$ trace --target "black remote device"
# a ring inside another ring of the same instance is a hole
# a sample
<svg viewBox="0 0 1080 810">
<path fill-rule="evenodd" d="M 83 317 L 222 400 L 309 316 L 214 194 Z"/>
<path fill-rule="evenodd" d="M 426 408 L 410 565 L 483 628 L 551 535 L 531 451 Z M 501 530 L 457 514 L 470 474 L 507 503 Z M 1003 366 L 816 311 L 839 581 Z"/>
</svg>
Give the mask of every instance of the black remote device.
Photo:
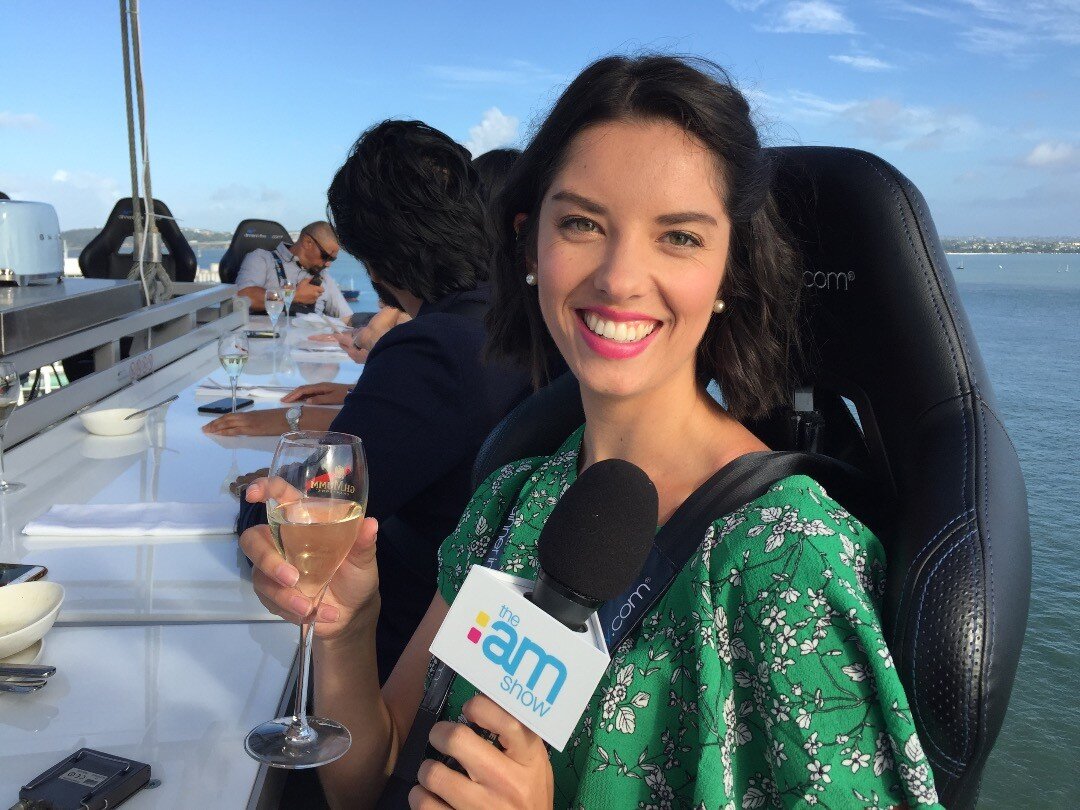
<svg viewBox="0 0 1080 810">
<path fill-rule="evenodd" d="M 116 807 L 150 782 L 150 765 L 87 748 L 83 748 L 28 782 L 19 792 L 20 801 L 11 810 L 102 810 Z"/>
</svg>

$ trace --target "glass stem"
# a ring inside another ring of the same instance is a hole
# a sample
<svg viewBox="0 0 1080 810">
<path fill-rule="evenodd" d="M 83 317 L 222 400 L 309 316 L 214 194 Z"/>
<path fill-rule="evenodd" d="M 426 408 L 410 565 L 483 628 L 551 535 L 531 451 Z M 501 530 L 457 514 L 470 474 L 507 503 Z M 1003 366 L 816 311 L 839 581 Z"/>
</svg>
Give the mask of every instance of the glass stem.
<svg viewBox="0 0 1080 810">
<path fill-rule="evenodd" d="M 311 655 L 311 645 L 313 632 L 314 618 L 318 610 L 317 603 L 311 614 L 311 621 L 305 620 L 301 625 L 301 640 L 299 654 L 299 666 L 292 724 L 287 736 L 292 740 L 303 741 L 310 739 L 314 734 L 308 725 L 307 696 L 308 691 L 309 663 Z"/>
<path fill-rule="evenodd" d="M 231 395 L 232 401 L 231 412 L 236 414 L 237 408 L 237 395 L 238 377 L 234 376 L 230 376 L 231 390 Z"/>
<path fill-rule="evenodd" d="M 3 430 L 0 430 L 0 486 L 2 486 L 6 483 L 5 479 L 3 457 L 3 451 L 4 437 Z"/>
</svg>

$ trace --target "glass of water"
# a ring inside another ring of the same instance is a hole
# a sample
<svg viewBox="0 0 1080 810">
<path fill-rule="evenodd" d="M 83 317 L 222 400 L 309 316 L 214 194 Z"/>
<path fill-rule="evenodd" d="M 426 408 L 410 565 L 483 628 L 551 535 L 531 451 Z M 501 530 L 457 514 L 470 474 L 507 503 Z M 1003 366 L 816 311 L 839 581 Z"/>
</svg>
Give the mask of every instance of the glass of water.
<svg viewBox="0 0 1080 810">
<path fill-rule="evenodd" d="M 281 314 L 286 306 L 283 292 L 280 289 L 272 288 L 266 290 L 264 296 L 264 308 L 269 318 L 271 325 L 271 330 L 276 333 L 276 324 Z"/>
<path fill-rule="evenodd" d="M 232 405 L 231 412 L 236 413 L 237 387 L 239 377 L 247 361 L 249 354 L 249 346 L 247 337 L 242 333 L 229 333 L 221 337 L 218 342 L 218 354 L 219 360 L 230 380 L 231 387 Z"/>
<path fill-rule="evenodd" d="M 296 285 L 291 282 L 286 282 L 281 289 L 282 294 L 285 305 L 286 323 L 287 328 L 291 327 L 291 308 L 296 292 Z"/>
<path fill-rule="evenodd" d="M 21 483 L 6 481 L 4 476 L 3 461 L 3 447 L 4 433 L 9 416 L 17 406 L 20 397 L 21 389 L 20 379 L 14 365 L 9 362 L 0 362 L 0 492 L 12 492 L 22 489 L 25 485 Z"/>
</svg>

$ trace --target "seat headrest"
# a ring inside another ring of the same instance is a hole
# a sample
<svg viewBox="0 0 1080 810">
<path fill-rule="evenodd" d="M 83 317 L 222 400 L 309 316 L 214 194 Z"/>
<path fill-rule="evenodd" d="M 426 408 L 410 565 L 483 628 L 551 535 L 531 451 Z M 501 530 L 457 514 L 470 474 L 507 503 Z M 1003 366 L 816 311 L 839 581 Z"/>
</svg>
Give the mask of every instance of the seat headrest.
<svg viewBox="0 0 1080 810">
<path fill-rule="evenodd" d="M 274 250 L 281 242 L 291 240 L 288 231 L 279 223 L 273 221 L 258 219 L 245 219 L 238 224 L 228 248 L 219 263 L 219 277 L 223 283 L 234 283 L 244 257 L 253 250 L 260 249 Z"/>
<path fill-rule="evenodd" d="M 120 253 L 120 249 L 127 238 L 134 235 L 134 218 L 131 198 L 125 198 L 118 201 L 112 210 L 101 232 L 88 243 L 79 256 L 79 264 L 84 276 L 91 278 L 126 279 L 131 269 L 132 261 L 131 253 Z M 187 282 L 194 281 L 197 269 L 197 258 L 167 206 L 159 200 L 154 199 L 155 223 L 167 252 L 162 255 L 162 262 L 171 278 L 177 281 Z M 139 211 L 142 212 L 142 200 Z"/>
</svg>

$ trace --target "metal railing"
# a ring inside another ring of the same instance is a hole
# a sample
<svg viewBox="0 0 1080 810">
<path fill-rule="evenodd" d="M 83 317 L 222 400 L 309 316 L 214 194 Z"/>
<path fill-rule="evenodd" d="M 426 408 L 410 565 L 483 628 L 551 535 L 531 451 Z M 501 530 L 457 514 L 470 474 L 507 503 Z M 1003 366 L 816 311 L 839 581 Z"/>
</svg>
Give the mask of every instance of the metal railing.
<svg viewBox="0 0 1080 810">
<path fill-rule="evenodd" d="M 109 396 L 131 383 L 217 339 L 220 335 L 243 326 L 247 319 L 247 300 L 235 297 L 235 285 L 175 283 L 176 297 L 165 303 L 136 310 L 121 318 L 7 355 L 4 359 L 15 364 L 17 371 L 23 373 L 81 353 L 93 352 L 94 372 L 48 394 L 34 398 L 14 410 L 4 432 L 4 448 L 9 448 L 84 408 Z M 121 358 L 120 340 L 132 338 L 129 356 Z"/>
</svg>

